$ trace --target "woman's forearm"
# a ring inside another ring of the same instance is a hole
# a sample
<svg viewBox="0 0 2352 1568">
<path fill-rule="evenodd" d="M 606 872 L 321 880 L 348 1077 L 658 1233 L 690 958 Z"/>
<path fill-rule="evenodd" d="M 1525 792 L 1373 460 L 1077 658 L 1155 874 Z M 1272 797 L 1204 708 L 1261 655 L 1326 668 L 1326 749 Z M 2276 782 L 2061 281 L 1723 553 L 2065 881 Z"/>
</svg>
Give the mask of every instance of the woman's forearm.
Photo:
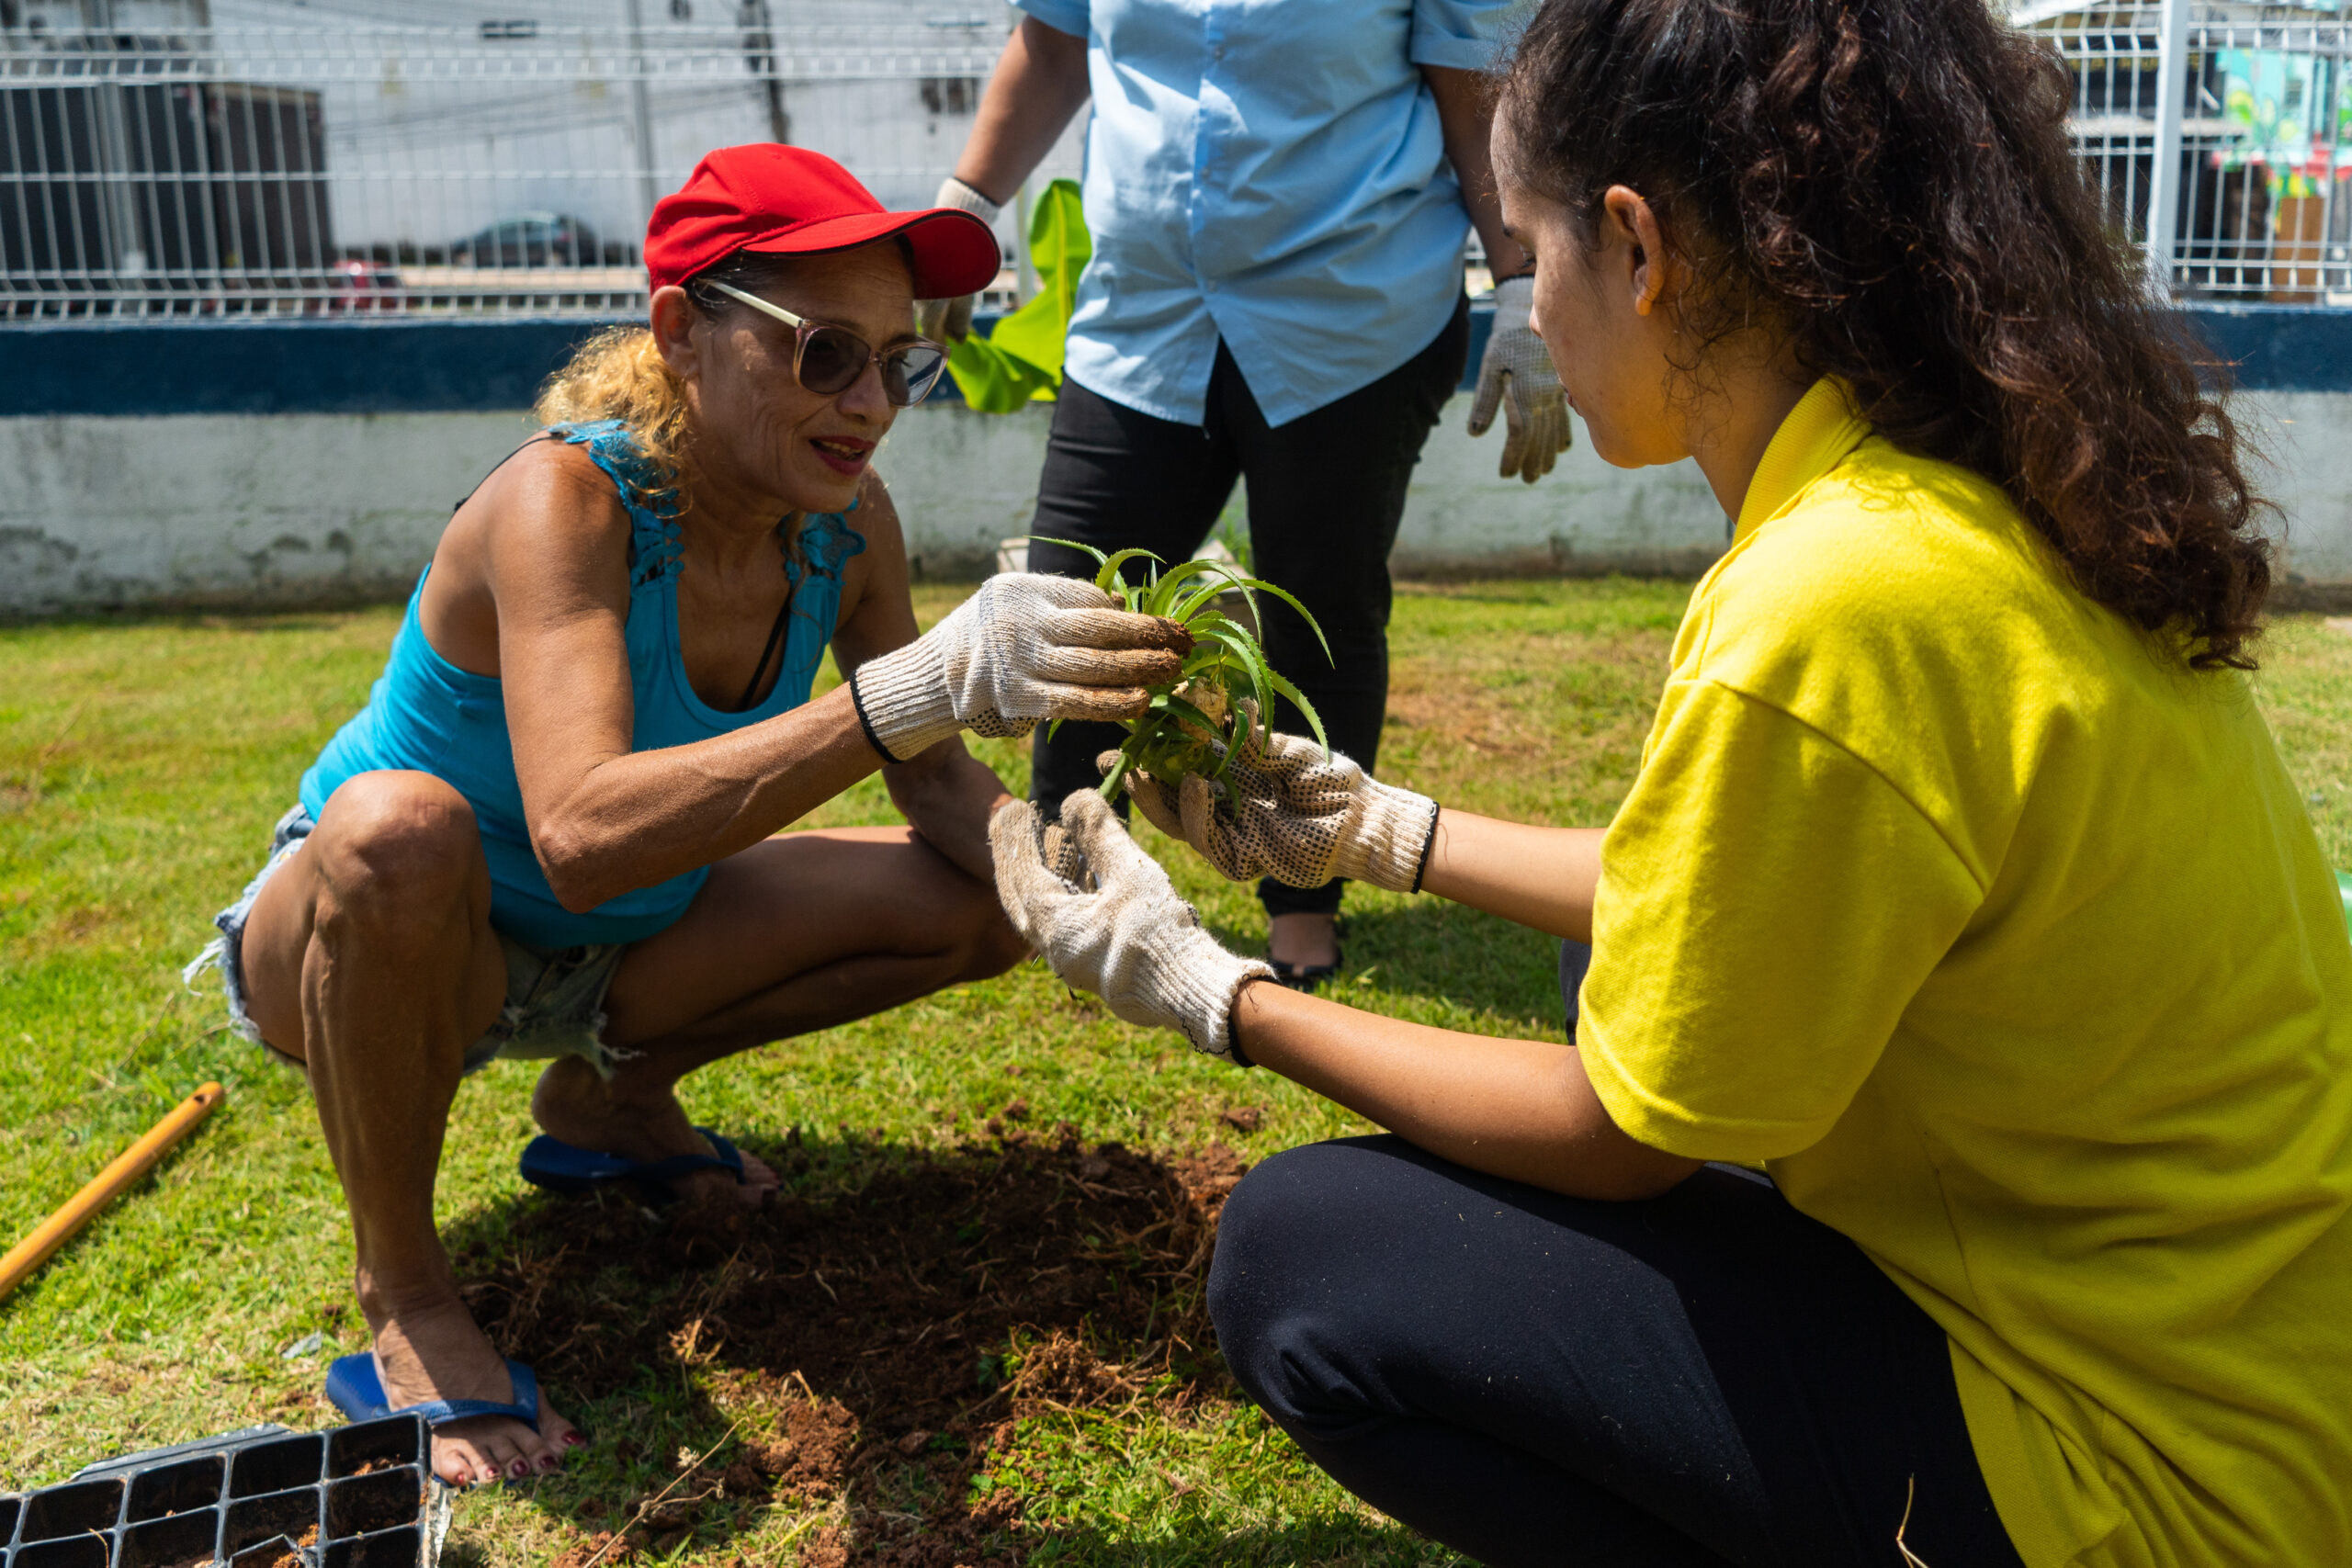
<svg viewBox="0 0 2352 1568">
<path fill-rule="evenodd" d="M 1554 935 L 1584 942 L 1590 940 L 1593 897 L 1600 874 L 1602 829 L 1545 828 L 1509 822 L 1445 808 L 1440 811 L 1420 890 Z"/>
<path fill-rule="evenodd" d="M 1032 17 L 1024 17 L 1012 35 L 984 90 L 973 130 L 954 170 L 956 177 L 998 204 L 1007 203 L 1048 152 L 1089 95 L 1086 39 L 1061 32 Z"/>
<path fill-rule="evenodd" d="M 965 873 L 984 883 L 994 880 L 988 826 L 997 807 L 1011 797 L 994 770 L 970 755 L 960 742 L 944 742 L 904 763 L 884 769 L 884 779 L 892 800 L 915 833 Z"/>
<path fill-rule="evenodd" d="M 1235 1034 L 1251 1061 L 1337 1102 L 1430 1152 L 1476 1170 L 1574 1196 L 1615 1200 L 1653 1196 L 1676 1185 L 1701 1163 L 1664 1153 L 1629 1138 L 1611 1119 L 1585 1074 L 1582 1058 L 1575 1047 L 1464 1033 L 1385 1018 L 1260 980 L 1243 987 L 1232 1013 Z"/>
<path fill-rule="evenodd" d="M 826 802 L 883 764 L 865 736 L 846 683 L 827 694 L 774 718 L 684 747 L 617 753 L 588 769 L 564 797 L 532 817 L 533 843 L 551 889 L 566 908 L 583 911 L 629 890 L 649 886 L 748 848 Z"/>
</svg>

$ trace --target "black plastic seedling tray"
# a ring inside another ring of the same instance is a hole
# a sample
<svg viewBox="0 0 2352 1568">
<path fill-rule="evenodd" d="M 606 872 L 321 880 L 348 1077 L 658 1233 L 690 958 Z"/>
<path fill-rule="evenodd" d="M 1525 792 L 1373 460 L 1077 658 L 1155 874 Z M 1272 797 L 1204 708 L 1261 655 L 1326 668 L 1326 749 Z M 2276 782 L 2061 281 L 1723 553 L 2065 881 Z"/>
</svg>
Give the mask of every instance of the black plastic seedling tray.
<svg viewBox="0 0 2352 1568">
<path fill-rule="evenodd" d="M 0 1495 L 0 1568 L 434 1568 L 448 1519 L 449 1493 L 429 1477 L 427 1430 L 414 1416 L 400 1416 L 315 1433 L 261 1427 L 103 1461 L 62 1484 L 20 1495 Z"/>
</svg>

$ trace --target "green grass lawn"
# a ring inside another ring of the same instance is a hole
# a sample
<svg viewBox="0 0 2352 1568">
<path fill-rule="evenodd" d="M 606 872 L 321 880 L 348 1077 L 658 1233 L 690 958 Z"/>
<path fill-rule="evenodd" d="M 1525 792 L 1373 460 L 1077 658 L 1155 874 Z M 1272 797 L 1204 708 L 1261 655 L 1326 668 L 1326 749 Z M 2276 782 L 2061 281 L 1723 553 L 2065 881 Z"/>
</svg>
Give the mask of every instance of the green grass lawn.
<svg viewBox="0 0 2352 1568">
<path fill-rule="evenodd" d="M 311 1427 L 337 1419 L 317 1391 L 328 1357 L 361 1348 L 342 1202 L 300 1081 L 225 1030 L 216 987 L 185 992 L 177 972 L 252 869 L 302 766 L 364 696 L 398 620 L 388 608 L 343 615 L 27 626 L 0 634 L 0 1239 L 19 1236 L 198 1081 L 219 1077 L 231 1100 L 185 1147 L 0 1308 L 0 1487 L 47 1484 L 100 1456 L 268 1419 Z M 508 1349 L 531 1359 L 558 1318 L 593 1337 L 593 1303 L 652 1351 L 553 1395 L 604 1441 L 569 1474 L 466 1500 L 452 1541 L 464 1562 L 586 1562 L 586 1543 L 680 1476 L 681 1449 L 711 1458 L 673 1493 L 699 1501 L 643 1532 L 642 1562 L 829 1562 L 893 1520 L 936 1515 L 938 1475 L 963 1488 L 983 1553 L 1013 1540 L 1041 1563 L 1435 1562 L 1452 1560 L 1329 1485 L 1223 1381 L 1197 1332 L 1199 1268 L 1168 1242 L 1072 1235 L 1069 1259 L 1152 1303 L 1142 1322 L 1117 1303 L 1000 1330 L 976 1348 L 976 1388 L 1005 1387 L 985 1441 L 968 1423 L 908 1438 L 842 1486 L 721 1486 L 720 1470 L 829 1409 L 857 1420 L 857 1377 L 752 1363 L 725 1338 L 727 1313 L 810 1298 L 810 1287 L 650 1235 L 644 1269 L 597 1251 L 631 1215 L 586 1220 L 529 1194 L 515 1174 L 533 1068 L 496 1066 L 460 1093 L 441 1176 L 439 1215 L 501 1324 L 542 1325 Z M 1057 1136 L 1070 1159 L 1114 1141 L 1159 1171 L 1221 1142 L 1247 1159 L 1362 1125 L 1265 1073 L 1242 1075 L 1110 1018 L 1033 966 L 870 1021 L 737 1058 L 690 1080 L 689 1109 L 786 1164 L 792 1200 L 835 1237 L 908 1170 L 936 1168 L 978 1190 L 999 1158 L 991 1118 L 1050 1186 Z M 1403 592 L 1382 773 L 1468 809 L 1562 825 L 1603 823 L 1630 782 L 1687 587 L 1671 583 L 1509 581 Z M 1549 941 L 1447 905 L 1352 893 L 1344 997 L 1382 1011 L 1458 1028 L 1560 1038 Z M 2265 646 L 2264 700 L 2332 858 L 2352 866 L 2352 635 L 2302 616 L 2279 621 Z M 1263 941 L 1256 901 L 1139 828 L 1218 933 L 1246 951 Z M 876 782 L 811 819 L 824 825 L 894 820 Z M 980 748 L 1016 790 L 1026 782 L 1021 749 Z M 911 1321 L 875 1330 L 874 1356 L 915 1337 Z M 918 605 L 928 621 L 961 595 L 927 588 Z M 1070 1345 L 1084 1345 L 1085 1376 L 1057 1371 Z M 603 1364 L 568 1349 L 554 1365 Z"/>
</svg>

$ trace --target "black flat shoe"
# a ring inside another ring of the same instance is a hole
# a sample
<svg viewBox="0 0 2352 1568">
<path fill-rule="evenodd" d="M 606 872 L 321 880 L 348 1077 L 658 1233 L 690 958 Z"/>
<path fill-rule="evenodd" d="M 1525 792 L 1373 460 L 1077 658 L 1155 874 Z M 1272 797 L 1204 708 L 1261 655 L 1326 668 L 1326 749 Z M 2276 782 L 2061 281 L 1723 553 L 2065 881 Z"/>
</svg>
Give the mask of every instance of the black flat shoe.
<svg viewBox="0 0 2352 1568">
<path fill-rule="evenodd" d="M 1309 994 L 1316 992 L 1324 983 L 1336 977 L 1344 963 L 1343 950 L 1328 964 L 1294 965 L 1268 955 L 1266 961 L 1272 969 L 1278 985 Z"/>
</svg>

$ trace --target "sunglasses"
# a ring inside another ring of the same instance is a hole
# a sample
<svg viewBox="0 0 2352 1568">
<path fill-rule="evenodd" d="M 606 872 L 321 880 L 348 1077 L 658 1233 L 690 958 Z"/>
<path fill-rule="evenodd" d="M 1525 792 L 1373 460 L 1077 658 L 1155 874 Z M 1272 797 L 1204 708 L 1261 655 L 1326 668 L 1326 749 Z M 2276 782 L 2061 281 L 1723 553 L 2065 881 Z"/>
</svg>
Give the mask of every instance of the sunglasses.
<svg viewBox="0 0 2352 1568">
<path fill-rule="evenodd" d="M 811 321 L 767 300 L 718 280 L 706 279 L 709 287 L 797 330 L 793 371 L 800 387 L 821 397 L 841 393 L 857 381 L 870 363 L 879 362 L 885 397 L 891 405 L 904 409 L 921 401 L 935 386 L 947 366 L 947 351 L 935 343 L 919 338 L 879 352 L 848 329 Z"/>
</svg>

